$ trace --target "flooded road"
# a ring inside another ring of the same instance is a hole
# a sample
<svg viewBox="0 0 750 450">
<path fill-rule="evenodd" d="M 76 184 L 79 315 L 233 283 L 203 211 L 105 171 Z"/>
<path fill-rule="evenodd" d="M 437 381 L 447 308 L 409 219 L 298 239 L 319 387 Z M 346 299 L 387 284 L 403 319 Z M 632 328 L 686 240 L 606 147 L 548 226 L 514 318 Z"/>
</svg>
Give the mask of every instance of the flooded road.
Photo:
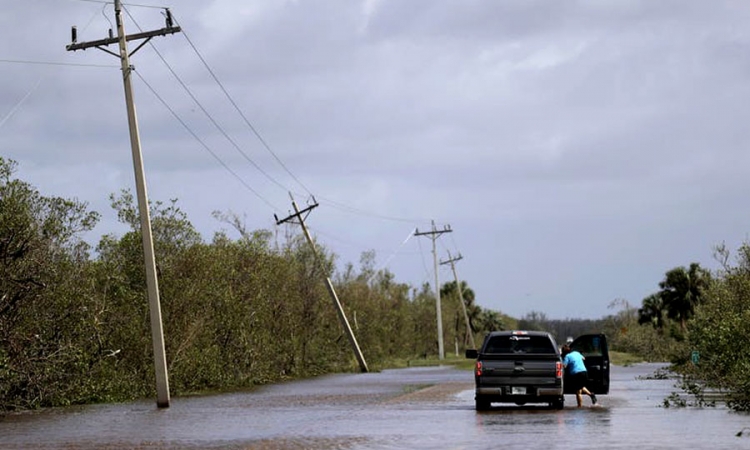
<svg viewBox="0 0 750 450">
<path fill-rule="evenodd" d="M 584 408 L 576 409 L 574 396 L 566 396 L 566 406 L 562 411 L 531 407 L 497 407 L 481 414 L 474 410 L 472 373 L 447 367 L 416 368 L 385 371 L 381 373 L 336 375 L 267 387 L 251 392 L 187 398 L 173 398 L 171 408 L 158 410 L 153 400 L 125 404 L 76 407 L 8 415 L 0 418 L 0 449 L 14 449 L 225 448 L 248 449 L 490 449 L 502 447 L 512 449 L 684 449 L 725 449 L 750 448 L 750 416 L 728 412 L 724 407 L 702 409 L 661 407 L 665 397 L 676 390 L 673 380 L 645 380 L 660 366 L 645 364 L 629 367 L 612 366 L 611 395 L 601 397 L 595 408 L 584 398 Z M 745 429 L 742 437 L 735 435 Z"/>
</svg>

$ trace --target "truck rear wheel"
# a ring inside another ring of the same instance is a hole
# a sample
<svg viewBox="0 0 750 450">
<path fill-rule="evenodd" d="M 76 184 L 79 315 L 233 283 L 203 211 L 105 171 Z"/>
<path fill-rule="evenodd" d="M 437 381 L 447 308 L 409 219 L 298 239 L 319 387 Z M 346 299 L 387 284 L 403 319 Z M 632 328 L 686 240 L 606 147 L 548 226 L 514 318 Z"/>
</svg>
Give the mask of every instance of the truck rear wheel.
<svg viewBox="0 0 750 450">
<path fill-rule="evenodd" d="M 475 407 L 477 411 L 482 411 L 489 410 L 490 408 L 490 404 L 491 402 L 484 398 L 477 396 L 476 395 L 475 402 Z"/>
</svg>

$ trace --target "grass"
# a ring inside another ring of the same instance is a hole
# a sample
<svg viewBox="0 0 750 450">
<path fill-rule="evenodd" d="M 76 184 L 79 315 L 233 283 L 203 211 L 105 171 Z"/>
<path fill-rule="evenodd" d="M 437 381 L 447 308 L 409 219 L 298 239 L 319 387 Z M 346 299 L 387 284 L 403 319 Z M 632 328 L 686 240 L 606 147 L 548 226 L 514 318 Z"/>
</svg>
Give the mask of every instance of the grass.
<svg viewBox="0 0 750 450">
<path fill-rule="evenodd" d="M 426 358 L 410 359 L 405 361 L 405 367 L 423 367 L 427 366 L 450 365 L 454 366 L 460 369 L 472 370 L 474 366 L 475 360 L 453 355 L 446 355 L 444 360 L 440 360 L 437 358 Z"/>
<path fill-rule="evenodd" d="M 446 365 L 452 365 L 459 369 L 471 370 L 474 368 L 475 360 L 453 355 L 446 355 L 444 360 L 440 360 L 436 357 L 405 359 L 400 359 L 385 361 L 370 369 L 374 371 L 378 371 L 386 369 L 392 369 L 414 367 L 424 367 Z"/>
<path fill-rule="evenodd" d="M 475 360 L 453 355 L 446 355 L 444 360 L 440 360 L 436 357 L 405 359 L 390 360 L 377 365 L 373 370 L 377 371 L 387 369 L 414 367 L 423 367 L 445 365 L 451 365 L 463 370 L 473 370 L 475 362 Z M 625 352 L 610 351 L 610 360 L 611 364 L 621 366 L 628 366 L 639 363 L 646 362 L 644 358 Z"/>
<path fill-rule="evenodd" d="M 614 351 L 610 351 L 610 360 L 611 364 L 622 366 L 629 366 L 638 363 L 646 362 L 644 358 L 631 354 L 627 353 Z"/>
</svg>

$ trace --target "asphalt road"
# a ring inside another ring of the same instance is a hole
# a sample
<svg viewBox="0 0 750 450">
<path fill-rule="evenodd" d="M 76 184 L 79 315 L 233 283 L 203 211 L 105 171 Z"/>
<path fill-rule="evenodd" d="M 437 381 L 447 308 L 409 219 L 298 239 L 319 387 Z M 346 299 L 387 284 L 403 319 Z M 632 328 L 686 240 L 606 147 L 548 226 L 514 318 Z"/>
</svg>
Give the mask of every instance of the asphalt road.
<svg viewBox="0 0 750 450">
<path fill-rule="evenodd" d="M 7 449 L 151 449 L 196 448 L 265 449 L 512 449 L 673 449 L 696 448 L 725 449 L 750 448 L 750 437 L 735 435 L 750 424 L 750 416 L 732 413 L 721 407 L 703 409 L 662 407 L 664 398 L 674 391 L 674 380 L 645 379 L 657 369 L 658 365 L 638 365 L 631 367 L 613 367 L 611 394 L 601 397 L 596 407 L 575 408 L 575 397 L 566 396 L 566 407 L 559 411 L 541 407 L 501 406 L 480 414 L 474 410 L 472 373 L 448 367 L 411 368 L 364 374 L 341 374 L 265 387 L 251 392 L 173 399 L 170 409 L 157 409 L 154 400 L 122 404 L 64 408 L 8 415 L 0 419 L 0 448 Z"/>
</svg>

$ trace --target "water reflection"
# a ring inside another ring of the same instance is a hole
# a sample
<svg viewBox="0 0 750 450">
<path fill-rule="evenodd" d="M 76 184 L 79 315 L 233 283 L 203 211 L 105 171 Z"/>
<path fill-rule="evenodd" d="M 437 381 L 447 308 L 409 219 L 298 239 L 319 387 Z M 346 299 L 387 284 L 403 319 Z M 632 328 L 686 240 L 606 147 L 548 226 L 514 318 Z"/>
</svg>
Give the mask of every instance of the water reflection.
<svg viewBox="0 0 750 450">
<path fill-rule="evenodd" d="M 730 413 L 725 408 L 691 409 L 666 409 L 659 406 L 674 389 L 673 380 L 645 380 L 659 366 L 639 365 L 632 367 L 613 367 L 610 396 L 599 396 L 599 405 L 576 408 L 574 396 L 566 396 L 566 408 L 559 410 L 538 406 L 497 406 L 488 411 L 474 411 L 472 374 L 449 368 L 427 368 L 387 371 L 380 373 L 339 375 L 268 387 L 255 392 L 173 399 L 171 409 L 159 410 L 151 400 L 126 404 L 67 408 L 8 415 L 0 419 L 0 448 L 62 448 L 69 449 L 102 448 L 148 448 L 395 449 L 549 449 L 666 449 L 701 448 L 721 449 L 750 448 L 750 438 L 734 436 L 738 431 L 750 425 L 750 416 Z"/>
<path fill-rule="evenodd" d="M 601 434 L 609 434 L 608 430 L 611 423 L 610 409 L 605 407 L 586 407 L 582 408 L 570 407 L 561 410 L 539 407 L 531 407 L 499 406 L 487 411 L 475 413 L 476 434 L 490 437 L 501 436 L 505 439 L 521 443 L 532 438 L 532 443 L 540 438 L 549 439 L 559 442 L 569 441 L 574 436 L 594 433 Z"/>
</svg>

